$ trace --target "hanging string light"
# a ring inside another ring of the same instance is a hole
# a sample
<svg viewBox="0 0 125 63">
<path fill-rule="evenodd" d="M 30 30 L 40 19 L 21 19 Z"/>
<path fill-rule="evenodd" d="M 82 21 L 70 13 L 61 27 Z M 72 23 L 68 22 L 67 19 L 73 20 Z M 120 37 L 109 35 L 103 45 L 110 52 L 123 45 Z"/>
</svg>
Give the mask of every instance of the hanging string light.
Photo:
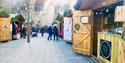
<svg viewBox="0 0 125 63">
<path fill-rule="evenodd" d="M 100 16 L 102 13 L 103 12 L 100 12 Z"/>
<path fill-rule="evenodd" d="M 96 12 L 96 15 L 98 15 L 98 12 Z"/>
<path fill-rule="evenodd" d="M 106 9 L 106 12 L 109 12 L 109 9 Z"/>
</svg>

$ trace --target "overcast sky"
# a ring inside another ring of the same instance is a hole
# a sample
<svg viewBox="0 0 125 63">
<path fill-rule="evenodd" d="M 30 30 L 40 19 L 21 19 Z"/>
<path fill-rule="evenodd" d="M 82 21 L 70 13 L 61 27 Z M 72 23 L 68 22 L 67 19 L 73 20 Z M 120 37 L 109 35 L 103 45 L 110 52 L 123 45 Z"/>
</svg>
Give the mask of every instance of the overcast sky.
<svg viewBox="0 0 125 63">
<path fill-rule="evenodd" d="M 39 5 L 37 7 L 39 11 L 40 9 L 42 13 L 41 12 L 41 16 L 43 14 L 46 14 L 40 18 L 37 18 L 37 19 L 45 22 L 45 24 L 49 24 L 52 23 L 52 22 L 54 18 L 55 6 L 57 5 L 61 7 L 61 10 L 63 10 L 63 6 L 66 5 L 67 5 L 71 8 L 73 8 L 74 4 L 76 1 L 77 0 L 36 0 L 36 3 Z M 9 7 L 9 8 L 20 5 L 20 3 L 21 5 L 23 1 L 26 1 L 24 0 L 3 0 L 4 1 L 3 4 L 4 7 Z M 0 0 L 1 3 L 2 0 L 1 0 Z M 34 1 L 34 3 L 35 3 L 35 2 Z"/>
<path fill-rule="evenodd" d="M 42 17 L 38 20 L 44 21 L 41 23 L 46 24 L 51 24 L 53 22 L 55 15 L 55 6 L 57 5 L 62 9 L 59 9 L 59 11 L 62 10 L 64 10 L 63 6 L 64 8 L 64 5 L 67 5 L 71 8 L 73 8 L 74 4 L 76 1 L 77 0 L 46 0 L 45 4 L 44 2 L 44 7 L 42 11 L 44 15 L 45 16 L 40 16 Z"/>
</svg>

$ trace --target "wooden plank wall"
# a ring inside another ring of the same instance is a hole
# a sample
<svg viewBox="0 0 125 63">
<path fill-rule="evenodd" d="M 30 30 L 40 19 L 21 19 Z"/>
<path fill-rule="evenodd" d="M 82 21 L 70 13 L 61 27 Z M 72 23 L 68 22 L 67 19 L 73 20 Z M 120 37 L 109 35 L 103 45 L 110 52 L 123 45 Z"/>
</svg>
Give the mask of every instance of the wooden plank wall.
<svg viewBox="0 0 125 63">
<path fill-rule="evenodd" d="M 111 50 L 112 54 L 111 52 L 111 61 L 106 60 L 106 59 L 101 56 L 100 55 L 100 44 L 98 44 L 98 58 L 105 63 L 125 63 L 125 42 L 122 38 L 121 40 L 121 37 L 122 36 L 113 34 L 111 35 L 104 33 L 100 32 L 102 33 L 98 33 L 98 43 L 100 43 L 100 39 L 105 39 L 103 40 L 111 41 L 112 45 Z"/>
<path fill-rule="evenodd" d="M 121 39 L 119 39 L 119 43 L 118 46 L 119 44 L 118 49 L 118 62 L 116 63 L 125 63 L 125 41 Z"/>
<path fill-rule="evenodd" d="M 9 34 L 11 33 L 10 30 L 10 19 L 8 18 L 0 18 L 0 41 L 5 41 L 10 40 L 11 36 L 10 38 L 11 35 Z"/>
<path fill-rule="evenodd" d="M 92 39 L 91 41 L 92 34 L 91 33 L 92 28 L 91 25 L 92 27 L 92 22 L 90 16 L 92 15 L 92 11 L 90 10 L 86 11 L 74 11 L 73 14 L 73 49 L 75 52 L 90 56 L 91 54 L 91 48 L 92 50 L 91 45 L 92 41 L 91 43 Z M 89 17 L 89 23 L 85 24 L 81 23 L 81 18 L 82 16 L 86 16 Z M 75 26 L 77 23 L 80 24 L 80 29 L 78 30 L 75 29 Z"/>
</svg>

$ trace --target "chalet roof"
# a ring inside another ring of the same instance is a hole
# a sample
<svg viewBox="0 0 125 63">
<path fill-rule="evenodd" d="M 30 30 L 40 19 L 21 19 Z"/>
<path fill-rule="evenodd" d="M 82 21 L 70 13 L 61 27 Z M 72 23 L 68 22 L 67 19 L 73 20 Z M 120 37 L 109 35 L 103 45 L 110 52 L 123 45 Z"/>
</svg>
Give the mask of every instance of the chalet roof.
<svg viewBox="0 0 125 63">
<path fill-rule="evenodd" d="M 82 10 L 95 9 L 102 7 L 107 6 L 120 1 L 124 1 L 122 0 L 78 0 L 75 6 L 73 7 L 77 10 Z"/>
</svg>

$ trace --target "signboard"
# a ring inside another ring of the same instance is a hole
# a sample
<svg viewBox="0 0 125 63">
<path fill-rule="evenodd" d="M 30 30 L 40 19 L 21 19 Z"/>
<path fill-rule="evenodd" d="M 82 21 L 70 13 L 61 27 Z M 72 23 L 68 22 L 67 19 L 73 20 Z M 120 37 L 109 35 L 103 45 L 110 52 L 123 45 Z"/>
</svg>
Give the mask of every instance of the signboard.
<svg viewBox="0 0 125 63">
<path fill-rule="evenodd" d="M 81 17 L 81 23 L 88 23 L 88 17 Z"/>
<path fill-rule="evenodd" d="M 101 38 L 101 40 L 100 53 L 101 56 L 106 59 L 110 61 L 111 59 L 111 42 L 106 40 L 102 40 Z"/>
<path fill-rule="evenodd" d="M 124 22 L 125 20 L 125 6 L 117 6 L 115 10 L 115 22 Z"/>
<path fill-rule="evenodd" d="M 72 18 L 64 17 L 64 40 L 69 41 L 73 40 L 72 39 Z"/>
</svg>

